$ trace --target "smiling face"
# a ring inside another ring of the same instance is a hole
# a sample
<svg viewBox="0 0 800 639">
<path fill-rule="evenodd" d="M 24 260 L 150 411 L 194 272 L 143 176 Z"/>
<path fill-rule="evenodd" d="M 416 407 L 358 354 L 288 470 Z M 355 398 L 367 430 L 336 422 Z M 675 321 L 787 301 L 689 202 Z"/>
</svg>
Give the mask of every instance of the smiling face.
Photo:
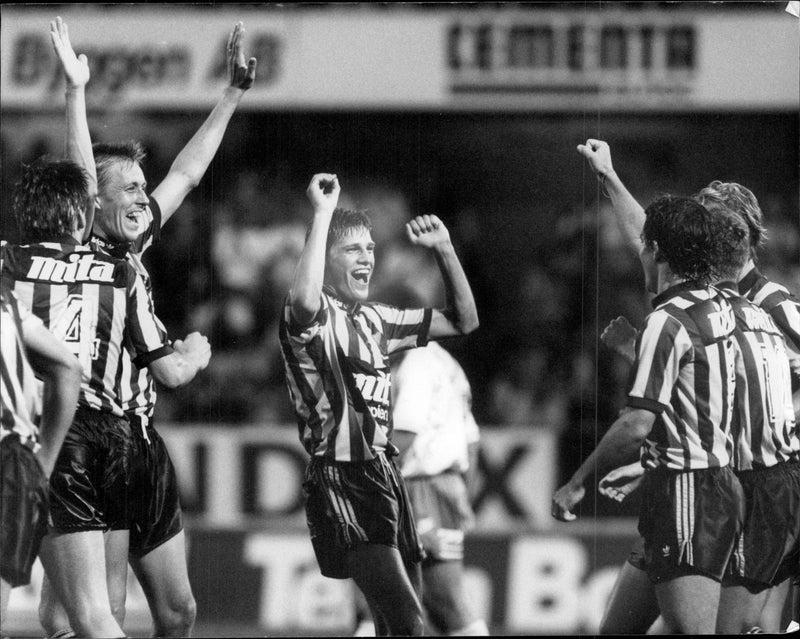
<svg viewBox="0 0 800 639">
<path fill-rule="evenodd" d="M 144 229 L 145 208 L 150 201 L 145 192 L 146 182 L 141 168 L 137 163 L 125 161 L 118 161 L 108 170 L 108 176 L 103 185 L 99 187 L 98 198 L 98 207 L 95 212 L 94 229 L 97 235 L 113 241 L 123 242 L 135 240 Z"/>
<path fill-rule="evenodd" d="M 350 303 L 367 301 L 369 291 L 369 284 L 374 268 L 374 250 L 375 244 L 368 229 L 361 227 L 355 227 L 342 237 L 334 241 L 327 251 L 325 273 L 325 282 L 334 288 L 338 296 L 342 301 Z"/>
</svg>

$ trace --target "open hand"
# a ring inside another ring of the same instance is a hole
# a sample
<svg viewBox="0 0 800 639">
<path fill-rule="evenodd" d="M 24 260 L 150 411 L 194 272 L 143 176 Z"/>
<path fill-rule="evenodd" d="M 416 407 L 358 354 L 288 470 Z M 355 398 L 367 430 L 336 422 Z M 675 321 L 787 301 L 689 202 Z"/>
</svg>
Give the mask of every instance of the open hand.
<svg viewBox="0 0 800 639">
<path fill-rule="evenodd" d="M 598 490 L 602 495 L 621 503 L 625 498 L 635 491 L 641 483 L 644 473 L 644 469 L 638 461 L 637 463 L 615 469 L 611 471 L 599 481 Z"/>
<path fill-rule="evenodd" d="M 85 87 L 90 78 L 90 72 L 86 55 L 76 56 L 71 44 L 67 26 L 60 16 L 50 23 L 50 34 L 52 44 L 62 66 L 69 88 L 78 88 Z"/>
<path fill-rule="evenodd" d="M 245 29 L 240 21 L 235 26 L 233 31 L 230 35 L 227 44 L 227 57 L 230 82 L 230 86 L 244 91 L 248 89 L 253 85 L 257 63 L 256 57 L 250 57 L 246 64 L 242 44 Z"/>
</svg>

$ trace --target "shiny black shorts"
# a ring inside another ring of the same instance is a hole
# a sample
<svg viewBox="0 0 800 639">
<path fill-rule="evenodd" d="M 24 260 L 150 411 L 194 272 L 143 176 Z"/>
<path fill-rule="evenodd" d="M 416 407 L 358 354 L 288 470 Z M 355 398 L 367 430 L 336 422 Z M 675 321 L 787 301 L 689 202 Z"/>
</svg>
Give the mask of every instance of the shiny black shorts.
<svg viewBox="0 0 800 639">
<path fill-rule="evenodd" d="M 38 554 L 42 538 L 46 534 L 48 507 L 47 503 L 48 483 L 41 466 L 32 449 L 21 443 L 17 435 L 7 435 L 0 443 L 0 578 L 14 587 L 30 584 L 32 566 Z"/>
<path fill-rule="evenodd" d="M 742 585 L 755 592 L 777 585 L 788 578 L 800 576 L 800 462 L 785 462 L 771 467 L 737 473 L 745 495 L 746 507 L 744 527 L 735 549 L 724 583 Z"/>
<path fill-rule="evenodd" d="M 316 557 L 322 574 L 327 577 L 344 579 L 350 577 L 347 565 L 347 551 L 365 543 L 383 544 L 398 549 L 405 563 L 420 562 L 424 556 L 403 480 L 393 462 L 382 454 L 374 459 L 361 462 L 332 462 L 316 457 L 311 459 L 307 468 L 303 488 L 306 501 L 307 522 Z"/>
<path fill-rule="evenodd" d="M 130 538 L 129 555 L 136 557 L 142 557 L 181 532 L 183 528 L 177 476 L 164 441 L 149 421 L 138 416 L 129 416 L 132 430 L 132 457 L 128 497 L 130 521 Z"/>
<path fill-rule="evenodd" d="M 131 460 L 131 429 L 127 418 L 116 416 L 105 412 L 79 407 L 72 424 L 66 436 L 50 479 L 50 506 L 53 531 L 60 533 L 78 532 L 96 530 L 104 531 L 125 529 L 129 528 L 128 499 L 128 485 Z"/>
<path fill-rule="evenodd" d="M 730 468 L 726 467 L 682 472 L 676 472 L 660 469 L 646 471 L 642 488 L 643 496 L 640 513 L 639 530 L 645 541 L 645 565 L 650 581 L 656 584 L 689 574 L 698 574 L 720 581 L 725 573 L 738 535 L 742 527 L 744 512 L 744 495 L 738 480 Z"/>
</svg>

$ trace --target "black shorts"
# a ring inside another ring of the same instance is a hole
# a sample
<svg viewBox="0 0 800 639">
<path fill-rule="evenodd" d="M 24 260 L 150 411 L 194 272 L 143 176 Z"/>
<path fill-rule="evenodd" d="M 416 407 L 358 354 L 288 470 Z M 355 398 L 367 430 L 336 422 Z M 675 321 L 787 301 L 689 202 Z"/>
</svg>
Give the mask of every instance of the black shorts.
<svg viewBox="0 0 800 639">
<path fill-rule="evenodd" d="M 307 467 L 303 486 L 308 527 L 317 560 L 323 576 L 343 579 L 350 577 L 347 563 L 347 551 L 365 543 L 382 544 L 398 549 L 405 563 L 420 562 L 424 556 L 403 481 L 393 462 L 381 454 L 374 459 L 361 462 L 334 462 L 313 456 Z"/>
<path fill-rule="evenodd" d="M 461 474 L 454 472 L 446 472 L 439 475 L 405 478 L 406 486 L 420 539 L 426 554 L 426 561 L 463 561 L 464 547 L 464 534 L 474 523 L 474 513 L 470 504 L 466 485 Z"/>
<path fill-rule="evenodd" d="M 685 575 L 698 574 L 720 581 L 725 573 L 737 537 L 742 527 L 744 512 L 744 495 L 737 478 L 729 467 L 682 472 L 676 472 L 663 469 L 647 470 L 644 476 L 639 525 L 639 531 L 645 542 L 645 566 L 650 580 L 657 584 Z"/>
<path fill-rule="evenodd" d="M 135 415 L 129 415 L 132 432 L 132 456 L 128 496 L 130 523 L 130 537 L 129 554 L 134 557 L 142 557 L 172 538 L 183 530 L 182 513 L 179 498 L 179 489 L 176 473 L 164 441 L 152 425 L 152 421 Z"/>
<path fill-rule="evenodd" d="M 68 431 L 50 478 L 50 506 L 53 531 L 60 533 L 79 532 L 97 530 L 101 531 L 127 529 L 129 525 L 128 506 L 128 488 L 131 448 L 131 429 L 127 418 L 79 406 L 72 424 Z"/>
<path fill-rule="evenodd" d="M 755 593 L 778 584 L 790 577 L 797 577 L 800 566 L 800 462 L 786 462 L 771 467 L 737 473 L 745 495 L 746 509 L 744 527 L 737 544 L 724 583 L 743 585 Z"/>
<path fill-rule="evenodd" d="M 39 552 L 41 541 L 47 531 L 48 504 L 47 500 L 48 484 L 42 468 L 32 449 L 22 443 L 16 434 L 5 436 L 0 444 L 0 578 L 14 587 L 30 584 L 32 566 Z"/>
</svg>

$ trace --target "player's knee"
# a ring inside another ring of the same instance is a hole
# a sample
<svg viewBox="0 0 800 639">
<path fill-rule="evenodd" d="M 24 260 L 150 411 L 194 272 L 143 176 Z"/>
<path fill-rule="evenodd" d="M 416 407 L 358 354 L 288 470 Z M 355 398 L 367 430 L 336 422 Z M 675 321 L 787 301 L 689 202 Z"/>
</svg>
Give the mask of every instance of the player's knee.
<svg viewBox="0 0 800 639">
<path fill-rule="evenodd" d="M 50 636 L 58 635 L 70 627 L 70 622 L 65 610 L 49 597 L 42 596 L 39 603 L 38 610 L 38 616 L 41 625 Z"/>
<path fill-rule="evenodd" d="M 191 593 L 188 593 L 179 599 L 174 600 L 163 606 L 158 606 L 156 623 L 159 636 L 187 636 L 193 627 L 196 619 L 197 609 L 195 599 Z"/>
</svg>

